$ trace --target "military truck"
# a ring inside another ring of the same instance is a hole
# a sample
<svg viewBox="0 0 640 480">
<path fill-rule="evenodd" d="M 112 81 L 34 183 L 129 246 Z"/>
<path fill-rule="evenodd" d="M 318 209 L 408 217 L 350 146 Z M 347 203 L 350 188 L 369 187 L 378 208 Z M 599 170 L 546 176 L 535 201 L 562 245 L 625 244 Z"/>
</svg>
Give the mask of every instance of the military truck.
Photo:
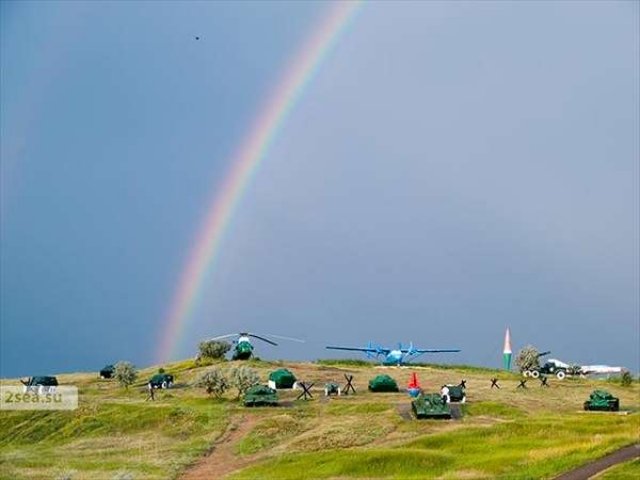
<svg viewBox="0 0 640 480">
<path fill-rule="evenodd" d="M 99 375 L 101 379 L 108 379 L 112 378 L 115 372 L 115 368 L 114 365 L 109 364 L 100 370 Z"/>
<path fill-rule="evenodd" d="M 245 393 L 243 402 L 245 407 L 264 406 L 277 406 L 278 404 L 277 391 L 265 385 L 256 385 L 249 388 Z"/>
<path fill-rule="evenodd" d="M 164 389 L 171 388 L 174 383 L 174 376 L 170 374 L 164 373 L 157 373 L 151 377 L 148 383 L 154 388 L 158 389 L 159 388 Z"/>
<path fill-rule="evenodd" d="M 41 394 L 47 393 L 51 393 L 55 392 L 55 388 L 59 385 L 56 376 L 35 376 L 33 377 L 29 377 L 28 380 L 21 380 L 24 386 L 24 392 L 31 392 Z"/>
<path fill-rule="evenodd" d="M 589 411 L 619 411 L 619 399 L 608 392 L 604 390 L 595 390 L 590 395 L 589 399 L 583 403 L 584 410 Z"/>
<path fill-rule="evenodd" d="M 537 378 L 541 375 L 555 375 L 560 380 L 565 379 L 571 368 L 568 364 L 556 359 L 548 359 L 542 366 L 522 371 L 525 377 L 530 377 Z"/>
<path fill-rule="evenodd" d="M 413 413 L 417 419 L 431 418 L 440 419 L 451 419 L 451 410 L 449 406 L 439 393 L 423 394 L 425 393 L 419 395 L 416 399 L 411 402 Z"/>
</svg>

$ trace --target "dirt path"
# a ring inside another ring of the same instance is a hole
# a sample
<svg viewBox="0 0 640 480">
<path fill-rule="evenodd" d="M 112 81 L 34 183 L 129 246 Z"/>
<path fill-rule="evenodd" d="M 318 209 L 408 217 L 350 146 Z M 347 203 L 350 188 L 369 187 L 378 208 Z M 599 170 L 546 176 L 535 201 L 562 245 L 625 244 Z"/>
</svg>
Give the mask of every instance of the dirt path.
<svg viewBox="0 0 640 480">
<path fill-rule="evenodd" d="M 640 444 L 635 444 L 618 450 L 600 459 L 554 478 L 556 480 L 586 480 L 612 466 L 640 456 Z"/>
<path fill-rule="evenodd" d="M 220 478 L 229 473 L 244 467 L 250 463 L 251 459 L 236 455 L 234 449 L 238 441 L 251 431 L 258 419 L 252 415 L 246 415 L 232 420 L 227 429 L 223 434 L 213 445 L 211 452 L 192 467 L 187 470 L 180 478 L 180 480 L 208 480 Z"/>
</svg>

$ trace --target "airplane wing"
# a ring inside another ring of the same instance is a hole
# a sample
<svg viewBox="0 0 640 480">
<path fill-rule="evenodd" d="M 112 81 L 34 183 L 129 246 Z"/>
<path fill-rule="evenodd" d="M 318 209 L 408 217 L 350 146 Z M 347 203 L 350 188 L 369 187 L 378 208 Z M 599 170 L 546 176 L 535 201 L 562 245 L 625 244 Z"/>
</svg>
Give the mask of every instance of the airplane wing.
<svg viewBox="0 0 640 480">
<path fill-rule="evenodd" d="M 459 352 L 462 350 L 458 349 L 402 349 L 401 351 L 404 353 L 417 353 L 421 354 L 428 353 L 450 353 Z"/>
<path fill-rule="evenodd" d="M 624 369 L 621 367 L 612 366 L 604 365 L 589 365 L 585 366 L 581 366 L 581 370 L 583 374 L 607 374 L 622 373 Z"/>
<path fill-rule="evenodd" d="M 331 346 L 327 346 L 324 348 L 329 349 L 337 350 L 356 351 L 372 353 L 378 353 L 387 354 L 392 350 L 385 348 L 365 348 L 351 347 Z"/>
</svg>

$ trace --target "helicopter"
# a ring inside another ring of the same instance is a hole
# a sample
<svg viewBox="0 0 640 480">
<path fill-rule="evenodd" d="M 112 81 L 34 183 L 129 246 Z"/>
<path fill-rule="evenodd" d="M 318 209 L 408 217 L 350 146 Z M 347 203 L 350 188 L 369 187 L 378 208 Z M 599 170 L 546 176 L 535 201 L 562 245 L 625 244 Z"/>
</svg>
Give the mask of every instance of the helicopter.
<svg viewBox="0 0 640 480">
<path fill-rule="evenodd" d="M 236 334 L 228 334 L 215 337 L 209 340 L 220 340 L 232 337 L 238 337 L 233 341 L 234 347 L 232 356 L 232 360 L 247 360 L 253 356 L 254 346 L 251 341 L 250 337 L 255 338 L 277 347 L 277 343 L 263 336 L 247 332 L 241 332 Z M 304 343 L 304 340 L 271 334 L 263 334 L 271 337 Z"/>
<path fill-rule="evenodd" d="M 417 357 L 425 353 L 441 353 L 460 352 L 460 349 L 419 349 L 414 347 L 412 342 L 405 348 L 400 342 L 397 349 L 389 348 L 374 344 L 369 342 L 368 346 L 363 348 L 353 347 L 331 346 L 326 346 L 326 349 L 364 352 L 368 358 L 377 358 L 381 355 L 385 356 L 381 364 L 389 366 L 400 366 Z"/>
</svg>

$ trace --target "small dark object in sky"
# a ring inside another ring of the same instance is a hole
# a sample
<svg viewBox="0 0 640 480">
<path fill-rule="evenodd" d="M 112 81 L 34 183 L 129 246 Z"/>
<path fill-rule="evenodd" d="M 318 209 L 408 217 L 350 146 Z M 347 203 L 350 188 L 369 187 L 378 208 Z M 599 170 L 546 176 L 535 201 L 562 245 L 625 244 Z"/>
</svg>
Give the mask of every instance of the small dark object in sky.
<svg viewBox="0 0 640 480">
<path fill-rule="evenodd" d="M 199 36 L 195 36 L 195 40 L 200 40 L 200 37 Z"/>
</svg>

